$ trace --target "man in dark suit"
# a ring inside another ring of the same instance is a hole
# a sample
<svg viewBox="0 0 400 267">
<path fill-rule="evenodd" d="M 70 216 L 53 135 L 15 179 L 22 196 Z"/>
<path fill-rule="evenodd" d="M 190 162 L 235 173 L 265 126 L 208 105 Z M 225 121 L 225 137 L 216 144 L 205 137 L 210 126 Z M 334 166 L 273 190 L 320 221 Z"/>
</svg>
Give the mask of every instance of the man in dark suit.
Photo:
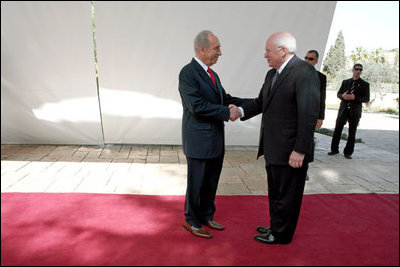
<svg viewBox="0 0 400 267">
<path fill-rule="evenodd" d="M 320 103 L 319 114 L 316 126 L 316 128 L 321 128 L 324 119 L 325 111 L 326 91 L 326 86 L 327 80 L 326 75 L 318 71 L 317 70 L 318 77 L 319 75 L 320 87 Z M 315 66 L 318 62 L 319 55 L 318 51 L 314 50 L 310 50 L 306 53 L 305 60 L 305 61 L 309 63 L 315 67 Z M 306 180 L 309 180 L 309 176 L 307 174 Z"/>
<path fill-rule="evenodd" d="M 179 90 L 182 101 L 183 108 L 182 131 L 183 152 L 186 156 L 188 166 L 186 195 L 183 228 L 198 237 L 211 238 L 212 234 L 201 226 L 205 225 L 214 230 L 223 230 L 224 226 L 214 220 L 215 206 L 215 198 L 219 179 L 222 168 L 225 148 L 224 137 L 224 121 L 237 120 L 237 107 L 251 100 L 233 97 L 226 93 L 217 74 L 208 67 L 216 63 L 221 53 L 219 39 L 209 31 L 201 31 L 194 40 L 195 50 L 195 56 L 190 63 L 183 67 L 179 75 Z"/>
<path fill-rule="evenodd" d="M 324 119 L 325 111 L 326 92 L 327 76 L 322 73 L 318 71 L 317 70 L 318 77 L 319 75 L 320 87 L 320 103 L 319 114 L 316 126 L 317 128 L 321 128 Z M 310 50 L 306 53 L 305 60 L 305 61 L 309 63 L 315 67 L 315 66 L 318 62 L 319 55 L 318 51 L 314 50 Z"/>
<path fill-rule="evenodd" d="M 370 101 L 370 87 L 369 83 L 360 78 L 363 67 L 360 63 L 353 66 L 353 77 L 343 81 L 339 90 L 337 96 L 341 101 L 337 116 L 335 128 L 331 144 L 331 150 L 327 155 L 334 155 L 339 153 L 339 144 L 344 125 L 345 125 L 348 120 L 349 126 L 347 142 L 343 152 L 347 159 L 351 159 L 354 151 L 355 140 L 357 127 L 362 113 L 362 104 Z"/>
<path fill-rule="evenodd" d="M 265 57 L 272 69 L 268 71 L 263 85 L 257 98 L 253 101 L 242 106 L 244 116 L 240 120 L 246 120 L 262 112 L 262 118 L 258 156 L 264 155 L 268 182 L 268 190 L 270 221 L 270 226 L 260 226 L 256 228 L 260 234 L 255 235 L 254 239 L 260 242 L 268 244 L 288 244 L 292 239 L 296 228 L 301 206 L 304 188 L 308 167 L 308 163 L 313 161 L 313 137 L 319 110 L 319 101 L 320 97 L 318 76 L 314 67 L 306 62 L 298 58 L 294 53 L 296 49 L 296 40 L 289 32 L 279 32 L 270 36 L 267 40 Z"/>
</svg>

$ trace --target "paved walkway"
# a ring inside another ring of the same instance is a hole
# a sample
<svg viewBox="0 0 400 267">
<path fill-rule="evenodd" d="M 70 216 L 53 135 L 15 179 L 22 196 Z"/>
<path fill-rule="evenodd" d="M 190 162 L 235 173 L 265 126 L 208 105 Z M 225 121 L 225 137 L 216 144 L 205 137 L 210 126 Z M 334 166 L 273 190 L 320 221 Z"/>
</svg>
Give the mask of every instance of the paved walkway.
<svg viewBox="0 0 400 267">
<path fill-rule="evenodd" d="M 103 146 L 1 145 L 1 192 L 81 192 L 104 193 L 177 195 L 185 195 L 187 164 L 181 146 L 107 145 Z M 343 154 L 328 156 L 331 136 L 316 134 L 317 143 L 315 153 L 315 161 L 310 164 L 309 173 L 310 180 L 306 183 L 305 194 L 328 193 L 399 193 L 399 183 L 398 116 L 388 116 L 382 115 L 378 118 L 380 129 L 365 129 L 372 124 L 362 121 L 376 115 L 363 115 L 357 138 L 361 137 L 364 143 L 357 143 L 352 160 L 345 159 Z M 217 193 L 221 195 L 267 195 L 266 176 L 263 157 L 256 161 L 256 147 L 227 147 L 224 165 Z M 337 113 L 328 111 L 323 127 L 332 128 L 328 126 Z M 345 144 L 342 140 L 340 144 L 340 152 Z"/>
<path fill-rule="evenodd" d="M 361 138 L 363 142 L 372 148 L 380 149 L 398 154 L 399 152 L 399 116 L 395 115 L 375 113 L 367 113 L 363 112 L 359 125 L 357 129 L 356 138 Z M 335 124 L 338 111 L 331 109 L 326 109 L 325 114 L 325 119 L 322 127 L 334 130 Z M 343 133 L 348 133 L 348 128 L 346 124 Z M 355 150 L 356 155 L 358 150 Z"/>
</svg>

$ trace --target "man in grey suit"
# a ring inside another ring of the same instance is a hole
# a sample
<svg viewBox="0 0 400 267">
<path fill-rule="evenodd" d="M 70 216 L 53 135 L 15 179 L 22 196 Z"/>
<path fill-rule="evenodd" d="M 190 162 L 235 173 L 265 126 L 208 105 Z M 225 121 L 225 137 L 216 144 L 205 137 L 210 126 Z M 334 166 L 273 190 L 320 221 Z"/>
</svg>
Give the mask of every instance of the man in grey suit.
<svg viewBox="0 0 400 267">
<path fill-rule="evenodd" d="M 219 179 L 222 168 L 225 148 L 224 137 L 224 121 L 236 120 L 238 111 L 236 106 L 241 105 L 252 100 L 233 97 L 226 93 L 218 76 L 210 67 L 217 62 L 218 58 L 222 55 L 218 38 L 209 31 L 201 31 L 194 40 L 195 56 L 190 63 L 183 67 L 179 75 L 179 90 L 183 106 L 182 135 L 183 151 L 186 156 L 188 165 L 187 182 L 183 228 L 198 237 L 211 238 L 212 234 L 201 226 L 205 225 L 214 230 L 223 230 L 224 226 L 214 220 L 215 206 L 215 198 Z"/>
<path fill-rule="evenodd" d="M 291 242 L 296 228 L 300 210 L 308 167 L 308 163 L 313 161 L 313 137 L 319 111 L 320 98 L 319 79 L 315 68 L 310 64 L 298 58 L 294 53 L 296 49 L 296 40 L 289 32 L 279 32 L 272 35 L 267 39 L 265 57 L 272 69 L 268 71 L 263 85 L 258 97 L 253 101 L 242 106 L 244 116 L 240 120 L 245 120 L 262 113 L 262 118 L 258 156 L 264 155 L 268 182 L 268 190 L 270 221 L 270 226 L 260 226 L 256 228 L 260 234 L 255 235 L 254 239 L 260 242 L 268 244 L 287 244 Z"/>
</svg>

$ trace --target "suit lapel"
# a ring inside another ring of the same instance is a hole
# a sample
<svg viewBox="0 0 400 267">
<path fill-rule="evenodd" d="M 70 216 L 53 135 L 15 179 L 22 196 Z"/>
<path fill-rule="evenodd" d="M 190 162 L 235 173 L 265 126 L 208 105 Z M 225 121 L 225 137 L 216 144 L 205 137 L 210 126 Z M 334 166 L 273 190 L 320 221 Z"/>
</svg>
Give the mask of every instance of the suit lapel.
<svg viewBox="0 0 400 267">
<path fill-rule="evenodd" d="M 361 83 L 362 85 L 362 80 L 360 77 L 358 82 L 356 82 L 354 89 L 354 93 L 358 92 L 357 93 L 357 96 L 360 92 L 362 87 Z"/>
<path fill-rule="evenodd" d="M 193 58 L 192 63 L 196 65 L 196 69 L 200 75 L 210 86 L 215 92 L 219 95 L 217 88 L 215 86 L 212 81 L 210 77 L 205 71 L 199 63 L 194 59 Z"/>
<path fill-rule="evenodd" d="M 264 89 L 263 102 L 263 110 L 265 110 L 267 104 L 270 97 L 269 97 L 272 90 L 271 86 L 273 75 L 274 77 L 275 72 L 271 71 L 269 71 L 265 80 L 264 85 L 266 88 Z"/>
<path fill-rule="evenodd" d="M 223 99 L 222 86 L 219 80 L 219 78 L 217 78 L 217 76 L 214 71 L 214 75 L 216 82 L 216 87 L 218 88 L 216 88 L 219 94 L 221 102 L 221 105 L 223 105 Z"/>
<path fill-rule="evenodd" d="M 282 82 L 283 82 L 290 72 L 290 71 L 293 67 L 293 64 L 297 58 L 295 55 L 287 64 L 280 75 L 279 75 L 272 88 L 271 87 L 272 78 L 275 73 L 276 72 L 271 73 L 270 77 L 267 80 L 267 86 L 268 84 L 270 88 L 269 89 L 270 91 L 267 97 L 265 106 L 264 111 L 265 111 L 271 100 L 277 91 L 277 89 Z"/>
<path fill-rule="evenodd" d="M 215 94 L 221 98 L 221 102 L 223 101 L 222 94 L 222 92 L 220 88 L 221 86 L 219 82 L 219 79 L 216 78 L 216 83 L 217 87 L 215 86 L 210 77 L 205 71 L 199 63 L 198 63 L 193 57 L 192 62 L 195 66 L 196 69 L 202 78 L 207 82 L 214 92 Z M 216 77 L 215 71 L 214 73 L 214 77 Z"/>
</svg>

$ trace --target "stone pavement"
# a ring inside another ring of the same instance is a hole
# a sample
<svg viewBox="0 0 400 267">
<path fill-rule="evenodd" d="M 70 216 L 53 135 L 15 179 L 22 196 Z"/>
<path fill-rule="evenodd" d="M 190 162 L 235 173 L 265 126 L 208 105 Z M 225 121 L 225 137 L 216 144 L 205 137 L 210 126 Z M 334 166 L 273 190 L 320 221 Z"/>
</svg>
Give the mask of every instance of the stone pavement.
<svg viewBox="0 0 400 267">
<path fill-rule="evenodd" d="M 96 146 L 74 145 L 1 145 L 1 192 L 79 192 L 162 195 L 185 195 L 187 164 L 181 146 L 155 145 L 112 145 Z M 386 123 L 398 129 L 384 129 L 385 119 L 380 119 L 380 125 L 384 130 L 368 129 L 362 139 L 369 139 L 364 143 L 356 143 L 355 151 L 351 160 L 344 158 L 343 153 L 328 157 L 331 136 L 316 134 L 315 161 L 309 165 L 309 173 L 310 180 L 306 182 L 305 194 L 344 193 L 399 193 L 398 116 L 389 119 L 396 121 L 397 126 L 393 126 L 393 121 Z M 224 164 L 217 193 L 221 195 L 267 195 L 267 184 L 263 158 L 256 160 L 257 147 L 227 147 Z M 342 152 L 345 143 L 342 139 L 340 146 Z M 329 125 L 328 120 L 322 127 Z M 386 139 L 380 138 L 386 133 Z M 379 147 L 375 144 L 385 143 Z"/>
<path fill-rule="evenodd" d="M 395 115 L 378 113 L 369 113 L 363 112 L 359 125 L 357 129 L 356 138 L 361 138 L 363 142 L 371 148 L 379 149 L 392 152 L 398 154 L 399 152 L 399 116 Z M 337 115 L 338 111 L 331 109 L 325 109 L 325 119 L 323 123 L 322 127 L 334 130 Z M 348 133 L 348 128 L 346 124 L 343 133 Z M 357 153 L 357 148 L 354 152 Z"/>
</svg>

